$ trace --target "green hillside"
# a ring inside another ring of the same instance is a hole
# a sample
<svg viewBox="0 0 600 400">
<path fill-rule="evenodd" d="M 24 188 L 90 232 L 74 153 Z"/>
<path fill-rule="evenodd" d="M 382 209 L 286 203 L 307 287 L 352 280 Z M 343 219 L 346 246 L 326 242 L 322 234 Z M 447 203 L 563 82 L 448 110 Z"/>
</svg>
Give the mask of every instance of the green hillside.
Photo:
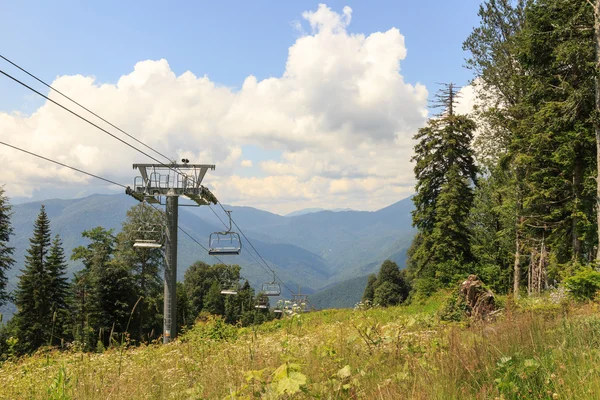
<svg viewBox="0 0 600 400">
<path fill-rule="evenodd" d="M 311 306 L 319 310 L 329 308 L 351 308 L 360 301 L 367 283 L 368 276 L 362 276 L 344 281 L 333 285 L 310 296 L 309 299 Z"/>
<path fill-rule="evenodd" d="M 377 271 L 382 261 L 390 257 L 403 267 L 406 251 L 414 234 L 410 222 L 410 212 L 412 205 L 411 199 L 406 199 L 376 212 L 342 211 L 338 212 L 326 211 L 290 217 L 286 217 L 248 207 L 231 207 L 234 218 L 269 264 L 286 284 L 294 290 L 301 284 L 303 292 L 312 293 L 340 282 Z M 29 244 L 34 221 L 43 203 L 50 218 L 52 233 L 61 235 L 66 253 L 69 258 L 72 248 L 86 244 L 80 232 L 99 226 L 119 231 L 128 209 L 137 202 L 127 195 L 93 195 L 85 198 L 65 200 L 56 199 L 14 205 L 11 222 L 15 230 L 10 242 L 15 248 L 16 266 L 8 273 L 11 289 L 16 286 L 18 274 L 23 265 L 25 252 Z M 222 229 L 222 224 L 207 207 L 193 208 L 181 208 L 179 220 L 180 226 L 201 243 L 207 244 L 209 233 Z M 240 256 L 227 257 L 226 262 L 242 265 L 242 275 L 256 287 L 273 278 L 250 254 L 251 249 L 246 247 Z M 179 233 L 178 277 L 181 281 L 187 267 L 197 260 L 213 263 L 214 259 L 185 235 Z M 325 296 L 318 302 L 321 308 L 348 306 L 348 301 L 340 302 L 329 296 Z M 81 268 L 80 264 L 69 261 L 69 273 Z M 9 305 L 0 310 L 7 316 L 11 316 L 13 308 Z M 332 299 L 333 303 L 329 304 L 326 299 Z"/>
<path fill-rule="evenodd" d="M 425 304 L 364 311 L 342 310 L 326 310 L 273 321 L 253 328 L 237 328 L 208 317 L 175 342 L 167 345 L 150 345 L 133 348 L 115 346 L 99 354 L 83 354 L 74 349 L 63 351 L 50 350 L 0 364 L 0 399 L 201 399 L 248 399 L 252 398 L 281 399 L 337 398 L 374 399 L 597 399 L 600 392 L 600 374 L 598 370 L 600 338 L 600 320 L 596 306 L 565 306 L 546 304 L 513 306 L 495 321 L 467 326 L 461 323 L 441 323 L 436 315 L 445 299 L 438 295 Z"/>
</svg>

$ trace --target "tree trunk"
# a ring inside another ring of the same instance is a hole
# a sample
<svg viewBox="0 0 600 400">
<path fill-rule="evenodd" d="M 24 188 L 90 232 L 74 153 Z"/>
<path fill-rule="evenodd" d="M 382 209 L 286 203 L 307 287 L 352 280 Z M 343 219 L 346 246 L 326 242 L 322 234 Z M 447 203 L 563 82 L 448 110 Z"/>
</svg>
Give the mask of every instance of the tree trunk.
<svg viewBox="0 0 600 400">
<path fill-rule="evenodd" d="M 596 55 L 595 54 L 596 62 L 595 95 L 596 113 L 600 112 L 600 78 L 599 74 L 600 70 L 600 0 L 596 0 L 594 5 L 595 25 Z M 597 230 L 600 231 L 600 124 L 596 120 L 595 127 L 595 131 L 597 151 L 597 195 L 596 202 L 597 224 Z M 597 249 L 596 262 L 600 262 L 600 244 Z M 600 237 L 600 232 L 598 236 Z"/>
<path fill-rule="evenodd" d="M 573 178 L 573 192 L 574 204 L 572 212 L 572 260 L 578 260 L 581 255 L 581 240 L 579 230 L 579 219 L 578 215 L 581 205 L 581 184 L 583 176 L 583 158 L 581 146 L 579 144 L 575 146 L 575 154 Z"/>
<path fill-rule="evenodd" d="M 515 300 L 519 299 L 520 281 L 521 274 L 520 257 L 520 250 L 519 231 L 517 227 L 516 237 L 516 241 L 515 258 L 514 262 L 513 295 Z"/>
</svg>

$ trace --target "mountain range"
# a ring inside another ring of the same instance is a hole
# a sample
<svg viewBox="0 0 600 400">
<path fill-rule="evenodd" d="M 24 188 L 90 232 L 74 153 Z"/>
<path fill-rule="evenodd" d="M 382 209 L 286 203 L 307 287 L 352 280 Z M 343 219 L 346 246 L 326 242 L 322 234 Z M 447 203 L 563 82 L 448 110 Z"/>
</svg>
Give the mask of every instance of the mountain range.
<svg viewBox="0 0 600 400">
<path fill-rule="evenodd" d="M 290 291 L 313 295 L 319 308 L 353 306 L 361 297 L 367 274 L 377 271 L 383 259 L 392 259 L 404 268 L 406 253 L 415 232 L 411 225 L 412 200 L 408 198 L 377 211 L 316 211 L 284 216 L 249 207 L 225 206 L 232 214 L 233 219 L 267 263 L 285 283 L 282 294 L 289 297 Z M 72 249 L 88 242 L 80 235 L 84 231 L 98 226 L 119 231 L 129 208 L 137 203 L 134 199 L 125 195 L 93 195 L 84 198 L 63 200 L 55 199 L 13 205 L 11 220 L 14 231 L 10 244 L 15 250 L 16 265 L 9 273 L 9 290 L 16 287 L 19 271 L 23 266 L 25 253 L 33 230 L 33 224 L 43 203 L 50 219 L 52 234 L 59 234 L 62 238 L 66 254 L 70 256 Z M 228 222 L 220 207 L 181 207 L 179 214 L 179 226 L 194 239 L 207 247 L 209 233 L 225 229 L 221 220 Z M 272 275 L 246 242 L 240 256 L 221 256 L 224 262 L 242 266 L 242 275 L 258 288 L 273 279 Z M 216 260 L 190 238 L 179 232 L 178 253 L 178 279 L 182 280 L 186 268 L 198 259 L 212 264 Z M 83 267 L 80 263 L 69 261 L 69 274 Z M 10 314 L 10 308 L 3 311 Z"/>
</svg>

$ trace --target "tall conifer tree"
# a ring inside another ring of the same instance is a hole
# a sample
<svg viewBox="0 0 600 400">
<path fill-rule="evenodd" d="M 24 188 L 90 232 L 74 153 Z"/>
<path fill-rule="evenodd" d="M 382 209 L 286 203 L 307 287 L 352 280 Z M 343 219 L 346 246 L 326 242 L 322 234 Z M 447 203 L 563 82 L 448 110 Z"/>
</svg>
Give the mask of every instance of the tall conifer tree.
<svg viewBox="0 0 600 400">
<path fill-rule="evenodd" d="M 47 344 L 51 333 L 52 323 L 52 311 L 49 289 L 50 274 L 48 268 L 48 256 L 51 245 L 50 223 L 43 204 L 34 226 L 33 236 L 30 240 L 30 246 L 26 254 L 25 268 L 21 270 L 18 286 L 15 296 L 15 303 L 17 307 L 17 313 L 15 317 L 20 350 L 26 352 L 34 350 L 42 345 Z"/>
<path fill-rule="evenodd" d="M 53 321 L 53 328 L 52 337 L 49 342 L 53 344 L 61 339 L 65 339 L 65 333 L 67 332 L 69 316 L 68 313 L 68 307 L 69 283 L 66 275 L 67 265 L 62 242 L 59 235 L 56 235 L 53 241 L 47 261 L 48 285 L 48 301 L 51 301 L 51 309 Z"/>
<path fill-rule="evenodd" d="M 473 188 L 476 183 L 478 170 L 475 164 L 471 145 L 475 123 L 467 117 L 455 113 L 458 91 L 456 87 L 450 83 L 443 88 L 437 96 L 440 105 L 444 111 L 436 118 L 430 119 L 426 127 L 420 129 L 414 138 L 419 141 L 415 147 L 415 173 L 417 180 L 417 193 L 414 197 L 413 225 L 419 229 L 419 236 L 413 243 L 413 247 L 409 253 L 409 264 L 413 278 L 429 278 L 436 281 L 440 265 L 449 262 L 471 262 L 472 258 L 470 249 L 467 219 L 473 200 Z"/>
<path fill-rule="evenodd" d="M 7 272 L 14 264 L 13 254 L 14 248 L 9 246 L 9 240 L 13 230 L 10 223 L 11 207 L 9 200 L 5 195 L 4 189 L 0 186 L 0 307 L 8 301 L 7 282 L 8 284 Z"/>
</svg>

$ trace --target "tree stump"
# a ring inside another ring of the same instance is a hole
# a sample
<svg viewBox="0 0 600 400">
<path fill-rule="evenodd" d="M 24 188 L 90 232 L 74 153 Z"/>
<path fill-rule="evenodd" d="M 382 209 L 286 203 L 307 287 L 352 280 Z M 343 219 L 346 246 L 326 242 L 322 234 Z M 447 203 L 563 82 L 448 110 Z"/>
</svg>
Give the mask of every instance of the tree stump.
<svg viewBox="0 0 600 400">
<path fill-rule="evenodd" d="M 477 319 L 486 319 L 496 308 L 494 294 L 488 289 L 483 284 L 476 275 L 471 275 L 460 285 L 460 294 L 463 298 L 466 305 L 466 312 L 468 316 Z"/>
</svg>

